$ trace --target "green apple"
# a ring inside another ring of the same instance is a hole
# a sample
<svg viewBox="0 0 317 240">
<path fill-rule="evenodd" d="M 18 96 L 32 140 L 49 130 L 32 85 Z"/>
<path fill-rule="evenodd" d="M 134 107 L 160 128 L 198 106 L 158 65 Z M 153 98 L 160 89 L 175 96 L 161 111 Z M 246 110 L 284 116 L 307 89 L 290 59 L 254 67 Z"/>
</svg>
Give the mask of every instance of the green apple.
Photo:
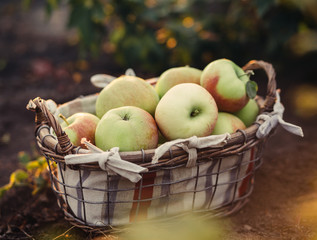
<svg viewBox="0 0 317 240">
<path fill-rule="evenodd" d="M 161 132 L 166 139 L 171 140 L 181 138 L 187 138 L 193 136 L 201 137 L 210 135 L 216 123 L 218 112 L 217 106 L 213 98 L 208 91 L 199 85 L 192 83 L 182 83 L 171 88 L 162 98 L 158 104 L 155 113 L 155 119 Z"/>
<path fill-rule="evenodd" d="M 153 86 L 148 83 L 142 79 L 134 76 L 122 76 L 114 80 L 101 91 L 97 98 L 96 103 L 96 115 L 100 118 L 108 111 L 115 108 L 125 106 L 135 106 L 143 109 L 148 112 L 154 116 L 155 111 L 159 98 Z"/>
<path fill-rule="evenodd" d="M 158 129 L 155 121 L 153 117 L 146 111 L 140 108 L 133 106 L 125 106 L 109 110 L 102 118 L 99 122 L 96 129 L 95 138 L 96 146 L 103 150 L 108 150 L 114 147 L 119 147 L 120 151 L 138 151 L 142 149 L 149 149 L 157 147 L 158 141 Z"/>
<path fill-rule="evenodd" d="M 162 134 L 159 130 L 158 134 L 159 132 L 158 141 L 158 146 L 163 144 L 168 141 Z"/>
<path fill-rule="evenodd" d="M 162 98 L 165 93 L 171 88 L 176 85 L 182 83 L 193 83 L 200 84 L 200 80 L 202 71 L 198 69 L 187 66 L 182 66 L 184 67 L 177 67 L 171 68 L 162 73 L 159 78 L 156 84 L 155 89 L 157 92 L 160 98 Z"/>
<path fill-rule="evenodd" d="M 215 135 L 227 133 L 233 133 L 237 131 L 239 129 L 245 129 L 246 127 L 242 121 L 237 117 L 234 115 L 230 113 L 223 112 L 219 112 L 218 115 L 218 119 L 216 123 L 215 127 L 212 132 L 212 135 Z"/>
<path fill-rule="evenodd" d="M 234 116 L 235 115 L 241 119 L 246 126 L 247 127 L 251 126 L 256 119 L 256 118 L 259 113 L 259 107 L 257 103 L 254 99 L 250 99 L 246 105 L 246 106 L 237 112 L 234 113 Z"/>
<path fill-rule="evenodd" d="M 99 121 L 99 118 L 94 115 L 90 113 L 83 112 L 79 112 L 72 115 L 66 119 L 65 117 L 61 116 L 63 118 L 64 122 L 60 123 L 63 130 L 68 136 L 73 145 L 78 146 L 85 147 L 85 145 L 81 143 L 81 138 L 85 138 L 93 144 L 95 143 L 95 132 L 97 125 Z"/>
<path fill-rule="evenodd" d="M 237 65 L 233 62 L 227 59 L 218 59 L 208 64 L 204 69 L 202 73 L 200 84 L 209 91 L 214 98 L 217 104 L 219 111 L 223 111 L 232 113 L 238 111 L 244 107 L 247 103 L 249 99 L 249 94 L 253 97 L 256 86 L 255 82 L 249 80 L 249 76 Z M 250 89 L 249 93 L 246 89 Z"/>
</svg>

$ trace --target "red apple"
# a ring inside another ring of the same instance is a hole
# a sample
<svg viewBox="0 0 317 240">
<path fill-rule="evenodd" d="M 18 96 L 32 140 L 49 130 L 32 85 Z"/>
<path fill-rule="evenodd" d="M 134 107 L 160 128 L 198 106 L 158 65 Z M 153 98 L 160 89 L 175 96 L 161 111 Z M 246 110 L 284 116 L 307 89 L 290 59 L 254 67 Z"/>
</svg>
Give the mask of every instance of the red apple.
<svg viewBox="0 0 317 240">
<path fill-rule="evenodd" d="M 244 107 L 247 103 L 249 99 L 246 88 L 246 85 L 249 80 L 248 76 L 241 68 L 231 61 L 227 59 L 220 59 L 212 62 L 205 67 L 202 74 L 200 83 L 203 87 L 207 89 L 214 98 L 217 104 L 219 111 L 231 112 L 232 113 L 238 111 Z"/>
<path fill-rule="evenodd" d="M 62 128 L 68 136 L 71 142 L 76 146 L 80 146 L 86 148 L 85 144 L 81 144 L 81 140 L 82 138 L 86 138 L 87 140 L 93 144 L 95 143 L 95 130 L 99 121 L 99 118 L 92 114 L 84 112 L 80 112 L 74 114 L 68 118 L 67 119 L 63 118 L 64 122 L 60 123 Z"/>
</svg>

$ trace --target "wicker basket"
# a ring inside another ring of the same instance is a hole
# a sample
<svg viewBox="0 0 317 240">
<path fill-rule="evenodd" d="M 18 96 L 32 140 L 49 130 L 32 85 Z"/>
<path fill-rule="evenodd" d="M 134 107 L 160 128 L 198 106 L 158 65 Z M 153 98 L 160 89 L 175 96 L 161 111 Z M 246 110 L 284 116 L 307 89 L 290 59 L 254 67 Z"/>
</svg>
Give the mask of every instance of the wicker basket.
<svg viewBox="0 0 317 240">
<path fill-rule="evenodd" d="M 47 159 L 53 189 L 57 196 L 58 202 L 65 214 L 66 219 L 76 226 L 88 231 L 97 232 L 106 232 L 117 226 L 123 226 L 135 221 L 144 219 L 155 220 L 164 217 L 173 217 L 189 212 L 197 212 L 206 217 L 223 216 L 236 212 L 245 204 L 253 189 L 255 171 L 261 164 L 261 153 L 268 136 L 258 140 L 256 133 L 263 120 L 259 120 L 245 130 L 240 130 L 232 134 L 224 146 L 214 146 L 195 149 L 197 157 L 194 165 L 188 166 L 188 152 L 183 148 L 176 146 L 171 147 L 159 160 L 155 165 L 150 162 L 155 153 L 155 149 L 137 151 L 133 152 L 120 152 L 121 159 L 148 169 L 148 172 L 141 172 L 142 179 L 136 183 L 131 182 L 123 176 L 119 176 L 111 171 L 102 170 L 98 163 L 76 164 L 66 164 L 64 156 L 71 154 L 86 154 L 87 150 L 72 145 L 67 135 L 62 130 L 58 121 L 49 110 L 44 100 L 37 98 L 29 102 L 28 109 L 35 111 L 36 135 L 36 142 L 41 152 Z M 244 70 L 264 69 L 268 78 L 267 97 L 259 104 L 262 112 L 272 112 L 276 96 L 276 88 L 275 73 L 271 64 L 261 61 L 252 60 L 245 66 Z M 80 98 L 75 101 L 85 101 L 91 105 L 95 101 L 96 95 Z M 73 101 L 63 105 L 68 105 L 73 112 L 87 109 L 72 107 Z M 52 135 L 52 128 L 57 136 Z"/>
</svg>

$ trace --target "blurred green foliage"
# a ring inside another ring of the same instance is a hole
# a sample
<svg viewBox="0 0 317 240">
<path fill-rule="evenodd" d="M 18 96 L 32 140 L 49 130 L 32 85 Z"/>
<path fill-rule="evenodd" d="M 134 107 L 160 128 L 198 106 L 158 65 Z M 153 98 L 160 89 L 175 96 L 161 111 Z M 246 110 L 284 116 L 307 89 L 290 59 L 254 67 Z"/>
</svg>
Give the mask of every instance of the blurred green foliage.
<svg viewBox="0 0 317 240">
<path fill-rule="evenodd" d="M 46 0 L 46 7 L 48 15 L 59 6 L 68 6 L 70 11 L 68 26 L 78 30 L 79 41 L 81 52 L 87 51 L 95 55 L 102 52 L 112 53 L 117 63 L 124 67 L 131 67 L 157 73 L 171 66 L 189 65 L 201 68 L 214 59 L 225 57 L 238 62 L 246 62 L 251 59 L 259 58 L 268 60 L 302 56 L 317 51 L 317 2 L 313 0 L 241 0 L 237 1 L 221 0 L 125 0 L 118 1 L 111 0 Z M 29 4 L 31 0 L 24 0 Z"/>
<path fill-rule="evenodd" d="M 207 219 L 202 216 L 198 214 L 190 214 L 188 213 L 178 217 L 171 219 L 161 219 L 161 221 L 153 222 L 136 222 L 124 229 L 122 233 L 119 235 L 119 239 L 124 240 L 162 240 L 160 239 L 169 240 L 214 240 L 225 239 L 224 225 L 227 223 L 223 221 L 221 222 L 216 219 Z"/>
<path fill-rule="evenodd" d="M 18 153 L 18 158 L 22 168 L 16 170 L 11 173 L 9 183 L 5 185 L 0 187 L 0 198 L 9 190 L 14 187 L 24 186 L 28 186 L 32 188 L 32 194 L 35 194 L 44 189 L 49 187 L 50 179 L 49 181 L 49 176 L 47 168 L 48 167 L 47 162 L 44 156 L 40 156 L 35 152 L 31 155 L 23 151 Z"/>
</svg>

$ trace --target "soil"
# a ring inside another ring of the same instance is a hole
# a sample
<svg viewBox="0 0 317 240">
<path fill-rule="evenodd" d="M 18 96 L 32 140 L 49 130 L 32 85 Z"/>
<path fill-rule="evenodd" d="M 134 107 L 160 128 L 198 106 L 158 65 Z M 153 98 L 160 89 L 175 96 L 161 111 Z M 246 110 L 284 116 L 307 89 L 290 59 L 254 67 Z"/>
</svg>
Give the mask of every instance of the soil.
<svg viewBox="0 0 317 240">
<path fill-rule="evenodd" d="M 10 173 L 19 167 L 18 152 L 23 151 L 31 154 L 34 148 L 34 114 L 24 109 L 29 100 L 38 96 L 47 99 L 52 98 L 58 103 L 63 103 L 79 96 L 97 92 L 96 88 L 92 87 L 89 81 L 91 75 L 97 73 L 106 73 L 116 76 L 121 74 L 125 70 L 115 65 L 110 56 L 103 55 L 98 59 L 91 59 L 87 61 L 78 61 L 76 47 L 70 46 L 65 39 L 65 30 L 57 30 L 53 32 L 44 31 L 45 27 L 37 22 L 33 22 L 28 13 L 18 11 L 14 2 L 10 4 L 0 3 L 1 8 L 0 21 L 0 127 L 0 186 L 9 182 Z M 292 135 L 280 127 L 270 139 L 263 155 L 263 164 L 256 173 L 255 188 L 247 203 L 238 213 L 220 220 L 223 223 L 226 239 L 314 239 L 317 215 L 307 213 L 303 209 L 313 209 L 314 204 L 317 200 L 317 159 L 316 155 L 317 143 L 315 135 L 317 131 L 316 118 L 303 119 L 293 114 L 292 91 L 298 85 L 290 86 L 289 82 L 296 83 L 296 78 L 300 73 L 300 69 L 294 69 L 294 73 L 280 74 L 278 81 L 283 91 L 282 99 L 286 107 L 285 119 L 290 122 L 302 126 L 305 136 L 304 138 Z M 32 195 L 28 186 L 10 190 L 0 202 L 0 239 L 51 239 L 68 230 L 68 235 L 76 236 L 78 240 L 91 237 L 80 230 L 73 228 L 63 219 L 63 215 L 56 202 L 52 191 L 48 189 L 38 195 Z M 141 76 L 150 76 L 150 73 L 140 73 Z M 50 20 L 49 24 L 56 24 Z"/>
</svg>

